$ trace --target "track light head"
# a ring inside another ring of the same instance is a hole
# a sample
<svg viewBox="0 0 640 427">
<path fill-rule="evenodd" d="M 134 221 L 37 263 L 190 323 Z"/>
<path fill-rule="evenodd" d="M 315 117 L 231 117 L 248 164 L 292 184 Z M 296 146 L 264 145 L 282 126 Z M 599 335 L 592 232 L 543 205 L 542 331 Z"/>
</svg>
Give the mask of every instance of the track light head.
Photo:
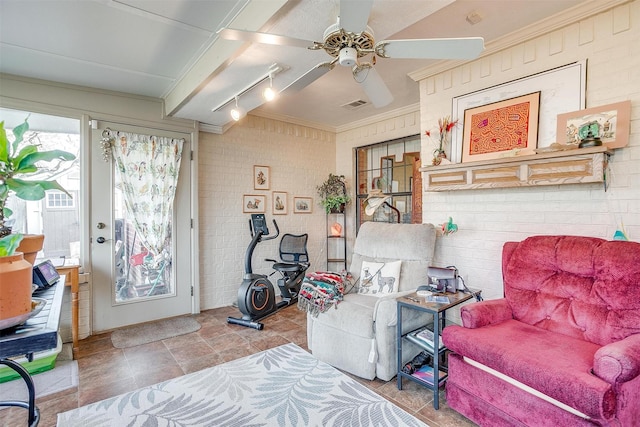
<svg viewBox="0 0 640 427">
<path fill-rule="evenodd" d="M 273 75 L 271 72 L 269 75 L 269 86 L 264 89 L 262 93 L 263 99 L 268 102 L 274 100 L 277 94 L 275 90 L 273 88 Z"/>
<path fill-rule="evenodd" d="M 243 109 L 239 107 L 232 109 L 230 113 L 232 118 L 234 121 L 238 121 L 244 117 L 246 116 L 246 111 Z"/>
<path fill-rule="evenodd" d="M 241 119 L 246 116 L 246 110 L 238 105 L 238 98 L 236 95 L 235 100 L 235 108 L 233 108 L 230 112 L 231 117 L 234 121 L 238 121 Z"/>
<path fill-rule="evenodd" d="M 276 95 L 276 93 L 270 85 L 269 87 L 268 87 L 264 89 L 262 94 L 265 101 L 269 102 L 275 99 Z"/>
</svg>

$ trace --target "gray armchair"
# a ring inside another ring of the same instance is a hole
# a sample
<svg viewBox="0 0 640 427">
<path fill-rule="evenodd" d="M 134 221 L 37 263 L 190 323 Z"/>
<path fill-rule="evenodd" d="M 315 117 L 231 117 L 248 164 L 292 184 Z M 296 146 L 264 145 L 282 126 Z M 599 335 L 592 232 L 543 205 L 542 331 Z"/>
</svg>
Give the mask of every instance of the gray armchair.
<svg viewBox="0 0 640 427">
<path fill-rule="evenodd" d="M 433 224 L 397 224 L 366 222 L 361 227 L 355 242 L 350 270 L 355 279 L 359 278 L 363 261 L 382 262 L 402 261 L 397 292 L 381 296 L 362 294 L 356 289 L 351 290 L 337 306 L 317 316 L 307 314 L 307 330 L 308 346 L 315 357 L 337 368 L 363 378 L 371 380 L 377 377 L 385 381 L 392 379 L 397 373 L 396 323 L 397 317 L 396 298 L 414 292 L 417 286 L 428 283 L 427 268 L 432 263 L 436 234 Z M 413 310 L 403 314 L 403 326 L 407 332 L 427 323 L 431 316 Z M 407 358 L 406 363 L 421 350 L 409 342 L 403 342 L 403 353 Z"/>
</svg>

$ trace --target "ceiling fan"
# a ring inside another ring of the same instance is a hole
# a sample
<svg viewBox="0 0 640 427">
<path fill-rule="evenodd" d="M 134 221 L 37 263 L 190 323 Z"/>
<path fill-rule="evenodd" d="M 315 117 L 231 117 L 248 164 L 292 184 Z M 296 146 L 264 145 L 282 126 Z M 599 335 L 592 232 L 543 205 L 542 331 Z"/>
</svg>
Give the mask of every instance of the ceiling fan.
<svg viewBox="0 0 640 427">
<path fill-rule="evenodd" d="M 307 48 L 313 50 L 323 50 L 334 58 L 318 64 L 284 89 L 288 91 L 296 91 L 305 87 L 332 69 L 337 64 L 346 67 L 351 67 L 354 79 L 359 83 L 373 105 L 377 108 L 384 107 L 393 101 L 393 96 L 374 67 L 377 58 L 438 59 L 474 59 L 484 50 L 484 40 L 480 37 L 421 39 L 387 40 L 375 42 L 373 30 L 367 25 L 372 5 L 374 0 L 341 0 L 338 21 L 325 30 L 322 42 L 310 41 L 279 35 L 226 28 L 219 31 L 219 36 L 225 39 L 267 44 Z M 371 59 L 367 62 L 363 58 L 371 54 Z"/>
</svg>

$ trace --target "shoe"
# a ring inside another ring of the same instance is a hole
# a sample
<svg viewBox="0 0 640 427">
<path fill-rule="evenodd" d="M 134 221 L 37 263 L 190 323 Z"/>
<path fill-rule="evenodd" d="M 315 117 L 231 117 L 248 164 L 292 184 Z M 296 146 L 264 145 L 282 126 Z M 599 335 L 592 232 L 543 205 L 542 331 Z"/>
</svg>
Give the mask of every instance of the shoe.
<svg viewBox="0 0 640 427">
<path fill-rule="evenodd" d="M 409 362 L 402 367 L 402 372 L 409 374 L 413 374 L 416 370 L 423 366 L 427 364 L 431 364 L 431 356 L 427 351 L 422 351 Z"/>
</svg>

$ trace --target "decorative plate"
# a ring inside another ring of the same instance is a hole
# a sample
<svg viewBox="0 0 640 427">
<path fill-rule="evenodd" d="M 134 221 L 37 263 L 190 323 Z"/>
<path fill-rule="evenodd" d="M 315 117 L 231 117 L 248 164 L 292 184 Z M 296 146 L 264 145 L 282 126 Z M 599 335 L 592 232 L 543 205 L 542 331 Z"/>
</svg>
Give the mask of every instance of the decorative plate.
<svg viewBox="0 0 640 427">
<path fill-rule="evenodd" d="M 36 315 L 45 307 L 46 303 L 46 299 L 33 297 L 32 301 L 35 305 L 32 304 L 32 311 L 21 315 L 6 319 L 0 320 L 0 330 L 7 329 L 21 324 L 25 322 L 30 318 Z"/>
</svg>

